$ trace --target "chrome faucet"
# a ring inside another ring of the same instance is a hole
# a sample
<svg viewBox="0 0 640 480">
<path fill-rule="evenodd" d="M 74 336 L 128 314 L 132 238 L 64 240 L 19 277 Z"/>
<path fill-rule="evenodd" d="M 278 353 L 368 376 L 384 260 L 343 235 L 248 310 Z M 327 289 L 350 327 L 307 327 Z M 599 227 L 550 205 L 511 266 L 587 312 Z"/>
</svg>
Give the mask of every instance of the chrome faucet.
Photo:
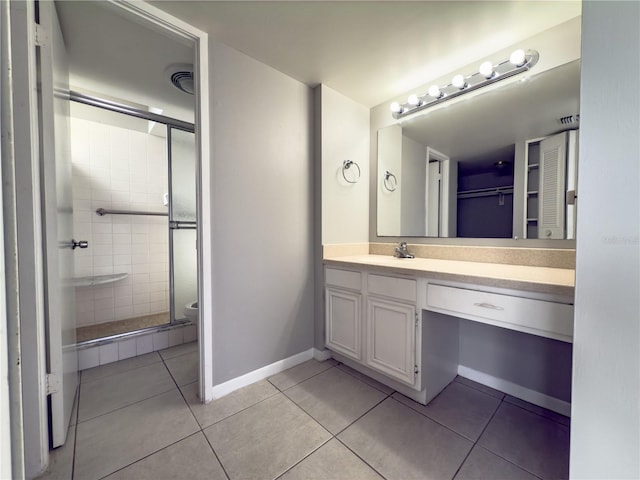
<svg viewBox="0 0 640 480">
<path fill-rule="evenodd" d="M 406 242 L 400 242 L 396 248 L 395 249 L 395 257 L 398 258 L 414 258 L 416 257 L 412 254 L 408 252 Z"/>
</svg>

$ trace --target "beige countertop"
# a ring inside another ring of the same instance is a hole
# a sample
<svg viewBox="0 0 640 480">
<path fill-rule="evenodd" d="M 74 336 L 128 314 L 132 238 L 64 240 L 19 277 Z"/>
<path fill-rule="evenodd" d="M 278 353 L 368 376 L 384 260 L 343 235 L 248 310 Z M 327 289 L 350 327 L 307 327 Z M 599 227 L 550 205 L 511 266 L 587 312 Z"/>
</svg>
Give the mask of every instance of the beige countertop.
<svg viewBox="0 0 640 480">
<path fill-rule="evenodd" d="M 359 255 L 330 257 L 323 260 L 326 265 L 366 268 L 375 271 L 383 271 L 424 276 L 435 279 L 477 284 L 495 287 L 571 296 L 574 294 L 575 271 L 570 269 L 489 263 L 423 258 L 401 259 L 392 256 L 363 254 Z"/>
</svg>

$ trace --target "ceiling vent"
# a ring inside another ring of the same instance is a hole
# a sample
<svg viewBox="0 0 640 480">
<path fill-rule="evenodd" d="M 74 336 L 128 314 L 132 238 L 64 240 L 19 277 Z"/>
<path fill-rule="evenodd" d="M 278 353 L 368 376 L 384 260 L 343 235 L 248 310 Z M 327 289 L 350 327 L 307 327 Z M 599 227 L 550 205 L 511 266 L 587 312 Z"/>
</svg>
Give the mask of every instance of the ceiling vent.
<svg viewBox="0 0 640 480">
<path fill-rule="evenodd" d="M 165 72 L 173 86 L 183 92 L 192 95 L 194 94 L 193 65 L 187 64 L 175 64 L 168 67 Z"/>
<path fill-rule="evenodd" d="M 569 126 L 578 125 L 580 116 L 579 114 L 574 114 L 576 115 L 570 115 L 559 118 L 559 122 L 563 125 Z"/>
</svg>

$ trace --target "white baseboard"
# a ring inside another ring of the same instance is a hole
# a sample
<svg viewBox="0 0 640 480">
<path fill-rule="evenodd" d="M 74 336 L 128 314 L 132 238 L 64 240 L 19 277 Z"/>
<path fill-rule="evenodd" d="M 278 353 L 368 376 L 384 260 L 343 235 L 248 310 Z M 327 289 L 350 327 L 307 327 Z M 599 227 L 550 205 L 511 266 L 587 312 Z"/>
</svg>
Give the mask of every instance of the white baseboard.
<svg viewBox="0 0 640 480">
<path fill-rule="evenodd" d="M 326 349 L 321 350 L 314 348 L 313 349 L 313 358 L 317 360 L 318 361 L 325 361 L 331 358 L 332 358 L 332 353 L 330 350 Z"/>
<path fill-rule="evenodd" d="M 567 402 L 527 388 L 500 378 L 498 378 L 462 365 L 458 365 L 458 375 L 467 378 L 533 404 L 566 416 L 571 416 L 571 404 Z"/>
<path fill-rule="evenodd" d="M 314 358 L 314 349 L 312 348 L 258 369 L 220 384 L 213 387 L 213 400 L 220 398 L 236 390 L 276 374 L 304 362 Z"/>
</svg>

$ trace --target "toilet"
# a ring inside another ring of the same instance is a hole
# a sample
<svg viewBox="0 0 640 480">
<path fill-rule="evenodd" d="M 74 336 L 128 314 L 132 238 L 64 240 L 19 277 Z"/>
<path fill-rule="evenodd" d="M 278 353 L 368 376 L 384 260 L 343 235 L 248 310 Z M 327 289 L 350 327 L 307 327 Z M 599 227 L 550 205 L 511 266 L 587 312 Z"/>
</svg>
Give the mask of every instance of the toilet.
<svg viewBox="0 0 640 480">
<path fill-rule="evenodd" d="M 191 321 L 194 325 L 198 325 L 198 301 L 192 301 L 185 305 L 184 312 L 183 312 L 186 318 Z"/>
</svg>

